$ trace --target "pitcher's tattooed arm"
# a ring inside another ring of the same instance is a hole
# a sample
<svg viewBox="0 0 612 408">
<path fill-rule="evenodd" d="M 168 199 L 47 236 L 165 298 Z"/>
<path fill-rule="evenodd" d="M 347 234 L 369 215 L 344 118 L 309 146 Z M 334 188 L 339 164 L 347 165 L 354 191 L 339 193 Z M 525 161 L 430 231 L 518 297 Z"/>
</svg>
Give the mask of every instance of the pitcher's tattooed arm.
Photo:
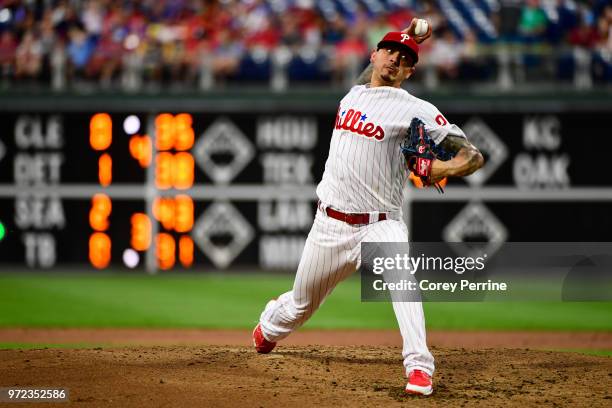
<svg viewBox="0 0 612 408">
<path fill-rule="evenodd" d="M 445 164 L 446 170 L 446 176 L 450 176 L 457 177 L 466 176 L 471 174 L 483 166 L 484 162 L 484 158 L 478 149 L 465 138 L 459 136 L 449 135 L 441 142 L 441 146 L 446 150 L 450 152 L 455 152 L 455 157 L 447 162 L 442 162 L 439 164 Z"/>
</svg>

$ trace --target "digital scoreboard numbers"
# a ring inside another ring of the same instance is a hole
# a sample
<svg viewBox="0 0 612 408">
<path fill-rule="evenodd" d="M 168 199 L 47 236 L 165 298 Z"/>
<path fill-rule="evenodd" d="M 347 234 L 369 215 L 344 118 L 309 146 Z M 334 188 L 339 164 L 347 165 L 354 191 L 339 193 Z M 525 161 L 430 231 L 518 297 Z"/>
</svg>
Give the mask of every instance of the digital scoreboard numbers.
<svg viewBox="0 0 612 408">
<path fill-rule="evenodd" d="M 0 139 L 0 223 L 1 227 L 0 252 L 3 263 L 50 269 L 58 263 L 88 264 L 97 269 L 123 264 L 131 268 L 145 265 L 145 260 L 150 259 L 148 269 L 168 270 L 178 266 L 190 268 L 194 261 L 194 244 L 190 234 L 194 224 L 194 203 L 189 193 L 195 181 L 195 164 L 191 151 L 195 138 L 192 115 L 183 113 L 119 115 L 104 113 L 87 114 L 15 115 L 11 118 L 13 136 Z"/>
<path fill-rule="evenodd" d="M 130 246 L 123 251 L 122 258 L 127 267 L 134 267 L 139 262 L 140 254 L 153 250 L 157 268 L 164 270 L 172 269 L 178 262 L 184 267 L 189 267 L 193 264 L 194 246 L 190 233 L 194 222 L 194 206 L 192 198 L 186 194 L 178 194 L 174 192 L 188 190 L 193 186 L 195 177 L 195 162 L 190 152 L 195 140 L 192 116 L 184 113 L 176 115 L 163 113 L 155 116 L 153 125 L 154 137 L 142 133 L 138 116 L 130 115 L 123 122 L 123 133 L 130 135 L 128 145 L 131 157 L 147 173 L 154 164 L 153 177 L 155 193 L 152 198 L 149 192 L 152 186 L 147 186 L 144 198 L 147 212 L 136 212 L 129 215 L 130 227 Z M 108 267 L 111 262 L 113 241 L 107 232 L 112 215 L 113 199 L 103 192 L 92 196 L 89 220 L 92 232 L 89 238 L 88 255 L 89 261 L 94 268 L 102 269 Z M 113 156 L 108 151 L 113 139 L 113 120 L 107 113 L 97 113 L 90 118 L 90 146 L 98 155 L 98 184 L 104 188 L 112 186 L 113 174 Z M 123 218 L 116 222 L 126 222 Z"/>
</svg>

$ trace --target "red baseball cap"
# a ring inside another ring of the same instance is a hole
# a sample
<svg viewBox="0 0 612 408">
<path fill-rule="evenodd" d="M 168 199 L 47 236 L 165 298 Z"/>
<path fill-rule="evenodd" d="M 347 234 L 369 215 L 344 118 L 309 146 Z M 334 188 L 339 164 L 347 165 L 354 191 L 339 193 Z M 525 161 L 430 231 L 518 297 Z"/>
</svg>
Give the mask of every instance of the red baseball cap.
<svg viewBox="0 0 612 408">
<path fill-rule="evenodd" d="M 417 43 L 413 40 L 411 36 L 405 33 L 401 32 L 388 32 L 384 37 L 377 45 L 379 49 L 387 44 L 394 44 L 403 46 L 414 59 L 414 64 L 418 63 L 418 57 L 419 47 Z"/>
</svg>

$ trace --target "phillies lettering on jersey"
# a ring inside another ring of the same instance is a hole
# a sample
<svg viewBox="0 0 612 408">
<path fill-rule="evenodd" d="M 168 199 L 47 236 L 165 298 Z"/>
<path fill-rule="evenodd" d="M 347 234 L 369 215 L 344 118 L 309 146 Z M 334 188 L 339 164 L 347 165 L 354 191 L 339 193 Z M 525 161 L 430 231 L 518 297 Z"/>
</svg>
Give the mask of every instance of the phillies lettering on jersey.
<svg viewBox="0 0 612 408">
<path fill-rule="evenodd" d="M 385 135 L 383 129 L 371 122 L 366 123 L 367 115 L 359 111 L 353 109 L 345 110 L 340 114 L 341 107 L 339 107 L 336 118 L 336 122 L 335 129 L 342 129 L 351 131 L 367 137 L 373 137 L 377 140 L 383 140 Z"/>
<path fill-rule="evenodd" d="M 449 134 L 465 137 L 460 128 L 447 122 L 437 108 L 430 103 L 413 96 L 401 88 L 385 87 L 373 87 L 361 85 L 352 88 L 340 102 L 330 144 L 329 156 L 326 162 L 324 175 L 317 189 L 317 194 L 322 202 L 344 212 L 400 212 L 409 175 L 405 160 L 400 150 L 400 145 L 405 139 L 411 120 L 416 116 L 422 120 L 430 136 L 435 143 L 439 143 Z"/>
</svg>

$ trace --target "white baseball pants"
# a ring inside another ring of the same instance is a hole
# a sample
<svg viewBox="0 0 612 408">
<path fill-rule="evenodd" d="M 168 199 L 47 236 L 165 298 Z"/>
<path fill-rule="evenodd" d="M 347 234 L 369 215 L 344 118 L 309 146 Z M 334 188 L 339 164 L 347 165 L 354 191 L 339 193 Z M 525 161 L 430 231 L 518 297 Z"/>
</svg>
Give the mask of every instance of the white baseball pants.
<svg viewBox="0 0 612 408">
<path fill-rule="evenodd" d="M 391 220 L 381 221 L 366 225 L 354 226 L 328 216 L 319 209 L 306 242 L 298 268 L 292 290 L 283 294 L 276 300 L 269 301 L 261 315 L 260 322 L 265 338 L 274 342 L 283 339 L 307 321 L 323 302 L 339 282 L 353 274 L 360 267 L 360 243 L 365 242 L 407 242 L 408 238 L 407 226 L 401 221 Z M 421 302 L 392 302 L 403 340 L 403 356 L 406 373 L 418 368 L 433 376 L 434 360 L 426 344 L 425 320 Z"/>
</svg>

